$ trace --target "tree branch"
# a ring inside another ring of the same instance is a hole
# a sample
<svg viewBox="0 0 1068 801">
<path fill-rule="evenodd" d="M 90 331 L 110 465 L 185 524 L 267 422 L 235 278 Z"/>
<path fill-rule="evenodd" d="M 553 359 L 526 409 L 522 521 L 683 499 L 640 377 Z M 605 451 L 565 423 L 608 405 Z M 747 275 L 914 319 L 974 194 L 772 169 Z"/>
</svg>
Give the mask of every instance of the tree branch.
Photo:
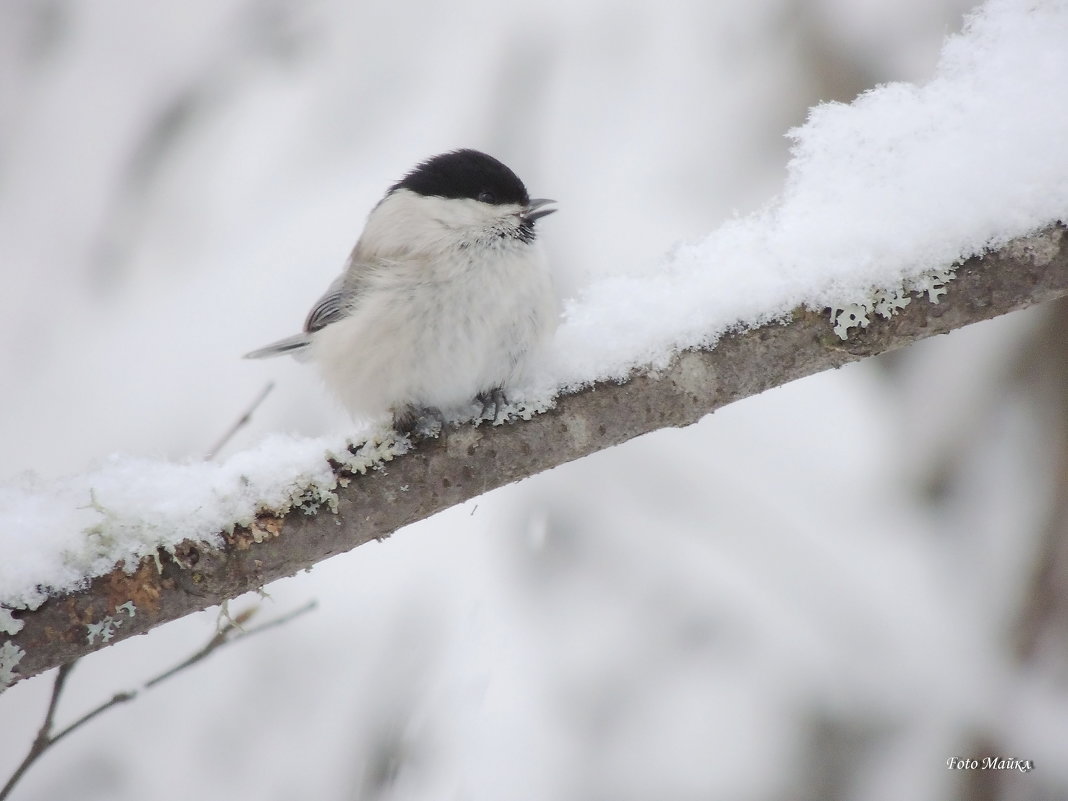
<svg viewBox="0 0 1068 801">
<path fill-rule="evenodd" d="M 727 404 L 805 376 L 908 345 L 915 341 L 1068 294 L 1068 240 L 1063 226 L 1056 226 L 1013 242 L 998 251 L 963 263 L 938 305 L 917 299 L 887 322 L 874 317 L 868 329 L 853 331 L 844 343 L 833 332 L 826 313 L 797 310 L 788 325 L 773 324 L 723 338 L 713 350 L 684 352 L 657 375 L 637 374 L 624 384 L 602 383 L 558 400 L 556 409 L 525 422 L 497 427 L 465 426 L 450 430 L 446 439 L 421 441 L 415 450 L 390 462 L 389 469 L 352 477 L 340 490 L 337 516 L 325 511 L 310 516 L 298 509 L 284 516 L 261 515 L 252 531 L 242 528 L 225 537 L 226 547 L 215 551 L 199 543 L 186 543 L 172 556 L 161 553 L 162 571 L 148 558 L 130 576 L 120 568 L 94 581 L 86 590 L 50 599 L 36 611 L 20 615 L 26 626 L 12 641 L 26 652 L 15 668 L 22 679 L 110 644 L 87 641 L 87 626 L 99 622 L 130 600 L 138 612 L 114 632 L 113 642 L 257 588 L 374 539 L 383 539 L 399 528 L 488 491 L 659 428 L 686 426 Z"/>
</svg>

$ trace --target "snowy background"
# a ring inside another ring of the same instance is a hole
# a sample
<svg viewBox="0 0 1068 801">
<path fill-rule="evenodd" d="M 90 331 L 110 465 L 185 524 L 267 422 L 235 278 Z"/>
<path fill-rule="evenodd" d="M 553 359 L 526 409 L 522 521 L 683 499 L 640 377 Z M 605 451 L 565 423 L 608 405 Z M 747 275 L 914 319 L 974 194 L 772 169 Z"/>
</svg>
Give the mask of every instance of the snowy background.
<svg viewBox="0 0 1068 801">
<path fill-rule="evenodd" d="M 1065 546 L 1066 311 L 1052 307 L 974 327 L 896 355 L 802 381 L 728 408 L 684 431 L 663 431 L 493 493 L 272 586 L 264 617 L 318 598 L 318 612 L 229 649 L 71 736 L 30 771 L 14 798 L 516 799 L 1043 798 L 1068 795 L 1068 712 L 1063 607 L 1039 567 Z M 557 198 L 561 209 L 542 229 L 562 294 L 572 296 L 598 277 L 643 270 L 677 242 L 697 240 L 734 214 L 752 212 L 782 188 L 789 143 L 783 136 L 818 100 L 846 100 L 884 80 L 925 80 L 968 3 L 830 0 L 627 7 L 616 4 L 405 4 L 359 9 L 340 2 L 191 2 L 169 8 L 122 1 L 93 7 L 52 0 L 0 3 L 0 270 L 1 480 L 31 469 L 46 477 L 74 473 L 114 452 L 173 458 L 203 455 L 269 379 L 278 386 L 230 451 L 280 431 L 319 436 L 346 424 L 308 369 L 286 362 L 242 363 L 239 354 L 293 330 L 347 255 L 367 211 L 387 185 L 421 158 L 459 145 L 486 149 L 513 167 L 534 194 Z M 72 674 L 60 721 L 184 657 L 212 635 L 215 614 L 206 612 L 87 658 Z M 28 680 L 0 697 L 0 777 L 21 758 L 44 711 L 50 679 Z M 944 767 L 951 755 L 1033 758 L 1033 774 L 954 774 Z"/>
</svg>

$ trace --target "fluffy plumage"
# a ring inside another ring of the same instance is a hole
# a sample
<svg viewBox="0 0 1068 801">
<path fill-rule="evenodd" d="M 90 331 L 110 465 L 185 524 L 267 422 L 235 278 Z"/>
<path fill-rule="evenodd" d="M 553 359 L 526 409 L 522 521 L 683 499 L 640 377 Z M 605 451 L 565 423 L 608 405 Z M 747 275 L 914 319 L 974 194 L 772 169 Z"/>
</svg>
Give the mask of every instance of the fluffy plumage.
<svg viewBox="0 0 1068 801">
<path fill-rule="evenodd" d="M 477 151 L 461 150 L 428 159 L 391 187 L 372 212 L 344 270 L 312 308 L 303 332 L 246 355 L 249 359 L 288 354 L 316 362 L 327 385 L 355 417 L 370 418 L 390 413 L 396 426 L 408 429 L 421 414 L 439 415 L 467 407 L 476 397 L 485 397 L 514 386 L 557 323 L 557 300 L 535 236 L 535 221 L 552 212 L 546 200 L 530 200 L 523 182 L 501 162 Z"/>
</svg>

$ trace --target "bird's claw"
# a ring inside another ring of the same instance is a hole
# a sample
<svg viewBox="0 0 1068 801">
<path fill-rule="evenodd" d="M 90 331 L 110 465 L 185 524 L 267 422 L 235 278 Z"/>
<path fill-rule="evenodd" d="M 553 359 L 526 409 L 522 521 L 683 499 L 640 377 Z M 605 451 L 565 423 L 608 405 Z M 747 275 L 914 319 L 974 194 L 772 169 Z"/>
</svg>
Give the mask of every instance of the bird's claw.
<svg viewBox="0 0 1068 801">
<path fill-rule="evenodd" d="M 475 398 L 483 405 L 479 414 L 479 420 L 491 419 L 491 423 L 496 424 L 499 419 L 502 408 L 509 402 L 502 388 L 496 388 L 487 392 L 479 393 Z M 492 418 L 487 418 L 487 414 L 492 407 L 493 413 Z"/>
<path fill-rule="evenodd" d="M 396 431 L 422 439 L 437 437 L 444 434 L 446 427 L 446 420 L 441 410 L 435 407 L 417 407 L 409 405 L 393 413 L 393 425 Z"/>
</svg>

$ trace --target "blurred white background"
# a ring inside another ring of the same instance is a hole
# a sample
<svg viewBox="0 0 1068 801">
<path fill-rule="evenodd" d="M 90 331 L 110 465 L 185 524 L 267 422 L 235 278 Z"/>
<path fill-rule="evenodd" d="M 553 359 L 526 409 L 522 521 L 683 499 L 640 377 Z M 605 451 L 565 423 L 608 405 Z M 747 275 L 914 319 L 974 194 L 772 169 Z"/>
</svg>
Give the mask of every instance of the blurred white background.
<svg viewBox="0 0 1068 801">
<path fill-rule="evenodd" d="M 33 766 L 14 799 L 777 799 L 1039 799 L 1068 796 L 1065 600 L 1056 593 L 1068 562 L 1067 311 L 1063 305 L 995 321 L 731 406 L 687 430 L 658 432 L 481 498 L 270 587 L 263 618 L 318 598 L 319 611 L 221 652 L 70 737 Z M 240 353 L 297 330 L 308 307 L 340 268 L 370 208 L 387 186 L 420 159 L 460 145 L 485 149 L 513 167 L 535 195 L 556 197 L 561 209 L 542 229 L 562 294 L 572 294 L 594 275 L 633 269 L 771 199 L 783 178 L 788 130 L 819 100 L 846 100 L 881 81 L 924 80 L 970 3 L 965 0 L 778 0 L 709 4 L 423 2 L 355 5 L 337 0 L 192 0 L 183 4 L 2 0 L 0 21 L 0 480 L 26 470 L 59 477 L 114 452 L 181 458 L 202 456 L 269 379 L 278 386 L 230 450 L 277 430 L 319 435 L 347 425 L 309 369 L 285 361 L 241 362 Z M 212 635 L 211 611 L 90 656 L 71 674 L 60 723 L 181 659 Z M 52 678 L 28 680 L 0 697 L 0 780 L 22 759 L 44 711 Z M 1032 774 L 948 772 L 952 756 L 1034 759 Z"/>
</svg>

